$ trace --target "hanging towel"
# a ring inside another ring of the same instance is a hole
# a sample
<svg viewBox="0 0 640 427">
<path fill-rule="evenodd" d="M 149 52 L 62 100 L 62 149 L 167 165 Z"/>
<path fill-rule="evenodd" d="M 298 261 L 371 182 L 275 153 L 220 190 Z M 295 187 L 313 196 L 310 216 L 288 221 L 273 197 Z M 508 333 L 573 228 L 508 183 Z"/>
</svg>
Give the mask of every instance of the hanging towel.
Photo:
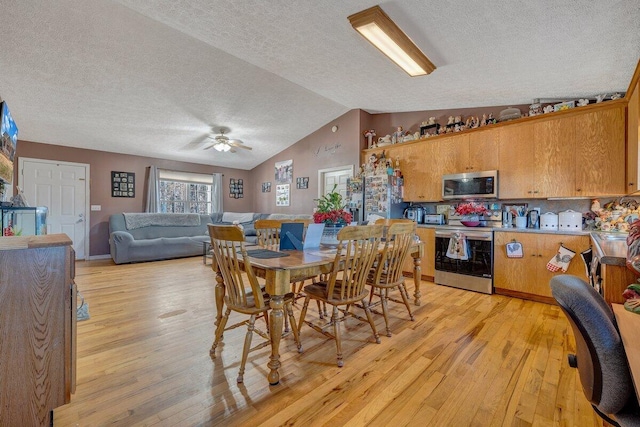
<svg viewBox="0 0 640 427">
<path fill-rule="evenodd" d="M 552 272 L 556 272 L 561 270 L 564 272 L 566 272 L 571 261 L 575 254 L 575 252 L 565 247 L 561 244 L 558 251 L 554 257 L 547 263 L 547 269 Z"/>
<path fill-rule="evenodd" d="M 463 233 L 455 232 L 451 236 L 446 254 L 447 257 L 452 259 L 467 260 L 469 259 L 468 251 L 468 247 L 466 238 Z"/>
</svg>

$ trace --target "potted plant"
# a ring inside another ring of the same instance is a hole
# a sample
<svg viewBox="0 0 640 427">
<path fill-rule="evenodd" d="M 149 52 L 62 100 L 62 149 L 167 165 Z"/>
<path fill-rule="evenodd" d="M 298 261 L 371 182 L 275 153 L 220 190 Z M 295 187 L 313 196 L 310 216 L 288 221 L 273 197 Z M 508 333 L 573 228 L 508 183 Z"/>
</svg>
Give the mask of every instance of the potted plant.
<svg viewBox="0 0 640 427">
<path fill-rule="evenodd" d="M 333 190 L 317 200 L 316 198 L 317 206 L 315 213 L 314 211 L 313 218 L 315 223 L 322 223 L 325 225 L 321 242 L 324 246 L 337 246 L 338 242 L 337 237 L 339 230 L 345 226 L 350 224 L 352 220 L 352 214 L 344 210 L 346 204 L 343 203 L 342 196 L 335 190 L 338 185 L 334 185 Z"/>
</svg>

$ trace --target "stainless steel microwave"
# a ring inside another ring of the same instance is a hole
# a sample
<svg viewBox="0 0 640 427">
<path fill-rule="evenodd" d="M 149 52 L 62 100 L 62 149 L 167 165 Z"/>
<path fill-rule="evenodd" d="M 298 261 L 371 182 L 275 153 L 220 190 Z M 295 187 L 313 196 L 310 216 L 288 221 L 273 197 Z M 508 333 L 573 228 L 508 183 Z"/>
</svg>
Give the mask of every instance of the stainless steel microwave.
<svg viewBox="0 0 640 427">
<path fill-rule="evenodd" d="M 442 180 L 442 197 L 444 200 L 451 199 L 465 199 L 488 198 L 498 198 L 498 170 L 486 171 L 456 174 L 443 175 Z"/>
</svg>

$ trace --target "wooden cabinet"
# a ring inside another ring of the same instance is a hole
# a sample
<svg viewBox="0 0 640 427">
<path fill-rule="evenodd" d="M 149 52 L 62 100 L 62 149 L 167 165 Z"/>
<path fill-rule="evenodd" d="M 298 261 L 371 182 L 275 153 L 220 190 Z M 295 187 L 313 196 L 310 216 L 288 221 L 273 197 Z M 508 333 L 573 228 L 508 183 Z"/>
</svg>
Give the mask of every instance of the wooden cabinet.
<svg viewBox="0 0 640 427">
<path fill-rule="evenodd" d="M 0 239 L 0 379 L 0 426 L 52 426 L 51 414 L 53 409 L 70 401 L 70 396 L 75 390 L 76 299 L 73 280 L 75 256 L 71 247 L 71 241 L 64 233 L 43 236 L 7 237 Z"/>
<path fill-rule="evenodd" d="M 421 274 L 432 281 L 435 273 L 435 229 L 433 228 L 417 227 L 416 232 L 423 244 L 423 255 L 421 259 Z M 406 275 L 412 277 L 413 274 L 414 262 L 413 258 L 409 257 L 404 263 L 403 271 L 407 273 Z"/>
<path fill-rule="evenodd" d="M 626 96 L 628 98 L 627 113 L 627 193 L 631 193 L 640 190 L 640 170 L 639 166 L 640 158 L 640 152 L 639 148 L 640 144 L 640 60 Z"/>
<path fill-rule="evenodd" d="M 625 176 L 624 172 L 625 160 L 625 123 L 623 104 L 618 103 L 608 107 L 601 107 L 584 111 L 563 113 L 563 116 L 542 118 L 511 126 L 505 126 L 499 129 L 499 169 L 500 182 L 499 195 L 500 199 L 567 197 L 583 197 L 625 194 Z"/>
<path fill-rule="evenodd" d="M 508 126 L 504 126 L 498 129 L 499 137 L 499 157 L 498 161 L 499 165 L 498 169 L 499 175 L 499 199 L 530 198 L 534 197 L 534 176 L 535 170 L 533 160 L 534 156 L 533 123 L 528 122 L 520 124 L 513 124 Z"/>
<path fill-rule="evenodd" d="M 386 155 L 394 159 L 399 156 L 405 181 L 405 201 L 424 202 L 441 200 L 441 179 L 443 174 L 490 170 L 499 170 L 499 199 L 522 199 L 560 197 L 587 197 L 625 194 L 640 188 L 638 176 L 638 121 L 640 94 L 633 93 L 628 108 L 623 100 L 588 106 L 542 116 L 534 117 L 454 134 L 448 134 L 427 139 L 384 147 Z M 363 157 L 367 157 L 370 152 L 380 153 L 381 149 L 365 150 Z M 625 136 L 629 138 L 627 147 Z"/>
<path fill-rule="evenodd" d="M 589 248 L 590 244 L 590 239 L 588 235 L 551 234 L 518 232 L 495 232 L 494 243 L 494 288 L 496 293 L 544 302 L 554 303 L 548 281 L 556 274 L 570 274 L 585 278 L 585 267 L 579 253 Z M 553 273 L 547 270 L 546 265 L 557 252 L 561 243 L 576 253 L 570 264 L 566 273 Z M 522 258 L 507 258 L 505 245 L 515 240 L 522 243 L 524 255 Z"/>
<path fill-rule="evenodd" d="M 576 116 L 576 134 L 575 139 L 577 144 L 576 157 L 576 188 L 575 195 L 582 196 L 614 195 L 626 193 L 625 164 L 625 113 L 623 104 L 616 104 L 612 107 L 597 109 L 585 114 Z"/>
<path fill-rule="evenodd" d="M 428 142 L 416 143 L 402 147 L 401 151 L 396 151 L 401 153 L 401 167 L 404 178 L 404 193 L 403 200 L 416 202 L 427 201 L 437 201 L 441 199 L 441 179 L 436 166 L 437 162 L 434 160 L 435 152 L 435 145 Z M 396 150 L 393 151 L 395 156 Z"/>
<path fill-rule="evenodd" d="M 519 125 L 507 126 L 500 129 L 499 150 L 499 197 L 503 199 L 560 197 L 567 196 L 570 191 L 572 196 L 575 185 L 575 173 L 574 124 L 572 118 L 539 121 L 533 121 Z"/>
</svg>

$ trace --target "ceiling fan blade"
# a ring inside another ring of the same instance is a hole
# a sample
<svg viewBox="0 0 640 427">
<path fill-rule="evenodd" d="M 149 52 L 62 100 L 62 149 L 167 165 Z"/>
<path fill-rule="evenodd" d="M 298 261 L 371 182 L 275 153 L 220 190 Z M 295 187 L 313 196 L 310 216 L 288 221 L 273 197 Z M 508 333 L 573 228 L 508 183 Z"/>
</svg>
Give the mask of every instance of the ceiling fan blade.
<svg viewBox="0 0 640 427">
<path fill-rule="evenodd" d="M 236 153 L 236 150 L 232 148 L 228 151 L 231 153 Z"/>
<path fill-rule="evenodd" d="M 252 150 L 252 147 L 247 146 L 238 141 L 230 141 L 229 144 L 230 145 L 237 148 L 240 148 L 248 150 Z"/>
<path fill-rule="evenodd" d="M 215 145 L 216 144 L 211 144 L 208 146 L 203 148 L 203 150 L 208 150 L 214 147 Z"/>
</svg>

